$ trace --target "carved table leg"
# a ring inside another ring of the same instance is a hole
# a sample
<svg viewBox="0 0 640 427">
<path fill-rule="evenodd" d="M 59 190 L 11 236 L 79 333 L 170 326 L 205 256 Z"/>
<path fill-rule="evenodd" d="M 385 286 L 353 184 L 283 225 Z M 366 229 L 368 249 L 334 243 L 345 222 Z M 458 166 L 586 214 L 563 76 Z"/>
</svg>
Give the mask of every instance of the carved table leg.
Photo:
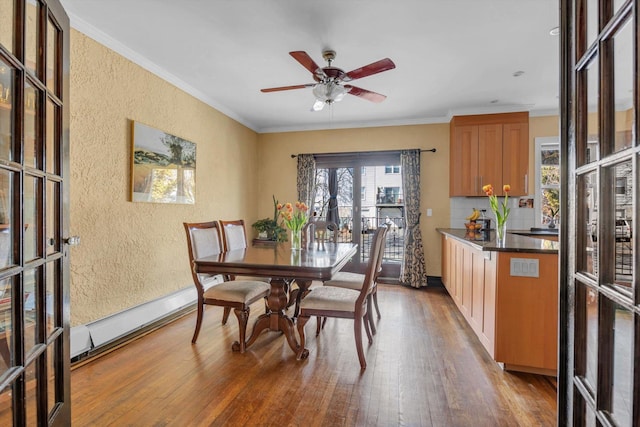
<svg viewBox="0 0 640 427">
<path fill-rule="evenodd" d="M 295 330 L 293 326 L 293 320 L 286 315 L 285 311 L 288 302 L 287 293 L 288 282 L 284 280 L 275 278 L 271 280 L 271 290 L 267 300 L 268 312 L 258 317 L 254 325 L 251 335 L 246 343 L 247 347 L 254 343 L 257 338 L 264 329 L 268 329 L 274 331 L 282 331 L 286 337 L 288 343 L 294 352 L 297 354 L 299 350 L 299 346 L 295 334 Z"/>
</svg>

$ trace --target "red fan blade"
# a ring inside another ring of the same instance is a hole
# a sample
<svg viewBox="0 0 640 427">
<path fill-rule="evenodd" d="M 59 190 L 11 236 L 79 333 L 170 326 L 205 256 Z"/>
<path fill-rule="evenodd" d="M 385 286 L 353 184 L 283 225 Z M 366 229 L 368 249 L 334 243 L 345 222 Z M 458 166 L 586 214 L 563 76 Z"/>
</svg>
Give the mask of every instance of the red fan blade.
<svg viewBox="0 0 640 427">
<path fill-rule="evenodd" d="M 305 51 L 294 51 L 289 54 L 295 59 L 303 66 L 313 74 L 315 75 L 319 72 L 323 74 L 322 70 Z"/>
<path fill-rule="evenodd" d="M 396 68 L 394 62 L 388 58 L 383 59 L 378 61 L 357 69 L 351 71 L 346 74 L 343 81 L 349 81 L 365 77 L 382 72 Z"/>
<path fill-rule="evenodd" d="M 316 84 L 304 84 L 300 85 L 296 85 L 280 87 L 261 89 L 261 92 L 268 92 L 283 91 L 297 89 L 301 89 L 309 87 L 312 87 Z"/>
<path fill-rule="evenodd" d="M 350 85 L 344 85 L 345 88 L 349 89 L 348 93 L 368 100 L 372 102 L 378 103 L 384 101 L 386 98 L 386 96 L 381 94 L 364 89 Z"/>
</svg>

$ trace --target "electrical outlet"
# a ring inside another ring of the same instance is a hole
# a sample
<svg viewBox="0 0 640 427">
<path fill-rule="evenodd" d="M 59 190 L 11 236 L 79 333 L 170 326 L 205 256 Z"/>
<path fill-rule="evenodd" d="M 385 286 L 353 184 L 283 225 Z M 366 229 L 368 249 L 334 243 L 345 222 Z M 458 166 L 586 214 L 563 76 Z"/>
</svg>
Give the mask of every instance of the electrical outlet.
<svg viewBox="0 0 640 427">
<path fill-rule="evenodd" d="M 510 276 L 527 277 L 539 277 L 539 259 L 531 259 L 511 258 L 510 263 Z"/>
</svg>

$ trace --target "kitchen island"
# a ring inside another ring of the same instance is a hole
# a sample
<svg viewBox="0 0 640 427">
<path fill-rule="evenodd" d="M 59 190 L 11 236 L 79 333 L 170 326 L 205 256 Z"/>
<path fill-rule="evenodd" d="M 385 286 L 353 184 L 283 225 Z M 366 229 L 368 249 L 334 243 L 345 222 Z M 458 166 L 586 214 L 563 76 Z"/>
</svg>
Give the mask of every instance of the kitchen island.
<svg viewBox="0 0 640 427">
<path fill-rule="evenodd" d="M 481 240 L 471 236 L 463 229 L 438 229 L 442 236 L 442 281 L 457 306 L 491 357 L 507 370 L 521 371 L 555 376 L 557 371 L 558 287 L 558 242 L 539 236 L 534 237 L 508 232 L 505 245 L 498 247 L 495 240 L 495 233 L 491 231 L 490 240 Z"/>
</svg>

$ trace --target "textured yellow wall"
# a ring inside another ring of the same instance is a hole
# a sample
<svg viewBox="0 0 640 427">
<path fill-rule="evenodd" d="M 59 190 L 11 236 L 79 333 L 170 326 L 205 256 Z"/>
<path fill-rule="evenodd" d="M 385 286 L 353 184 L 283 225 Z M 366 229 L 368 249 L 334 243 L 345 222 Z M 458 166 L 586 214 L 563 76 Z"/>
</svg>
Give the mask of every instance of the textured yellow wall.
<svg viewBox="0 0 640 427">
<path fill-rule="evenodd" d="M 84 35 L 74 30 L 71 34 L 70 130 L 71 180 L 71 232 L 81 236 L 81 245 L 71 249 L 71 309 L 72 325 L 83 324 L 192 285 L 186 249 L 186 240 L 182 223 L 206 220 L 243 218 L 252 223 L 258 210 L 256 199 L 257 166 L 257 134 Z M 131 120 L 139 121 L 188 140 L 197 144 L 196 205 L 130 203 Z"/>
<path fill-rule="evenodd" d="M 425 149 L 437 148 L 437 153 L 424 152 L 421 158 L 421 228 L 425 250 L 425 258 L 428 275 L 440 276 L 441 267 L 440 238 L 435 228 L 449 226 L 450 207 L 449 202 L 449 124 L 439 124 L 318 131 L 263 134 L 259 135 L 260 170 L 259 168 L 259 216 L 268 216 L 272 214 L 271 196 L 273 194 L 282 202 L 295 200 L 297 196 L 296 183 L 296 174 L 297 160 L 291 158 L 290 154 L 307 153 L 328 153 L 410 149 L 414 148 Z M 427 217 L 425 211 L 429 208 L 433 210 L 433 217 Z"/>
</svg>

